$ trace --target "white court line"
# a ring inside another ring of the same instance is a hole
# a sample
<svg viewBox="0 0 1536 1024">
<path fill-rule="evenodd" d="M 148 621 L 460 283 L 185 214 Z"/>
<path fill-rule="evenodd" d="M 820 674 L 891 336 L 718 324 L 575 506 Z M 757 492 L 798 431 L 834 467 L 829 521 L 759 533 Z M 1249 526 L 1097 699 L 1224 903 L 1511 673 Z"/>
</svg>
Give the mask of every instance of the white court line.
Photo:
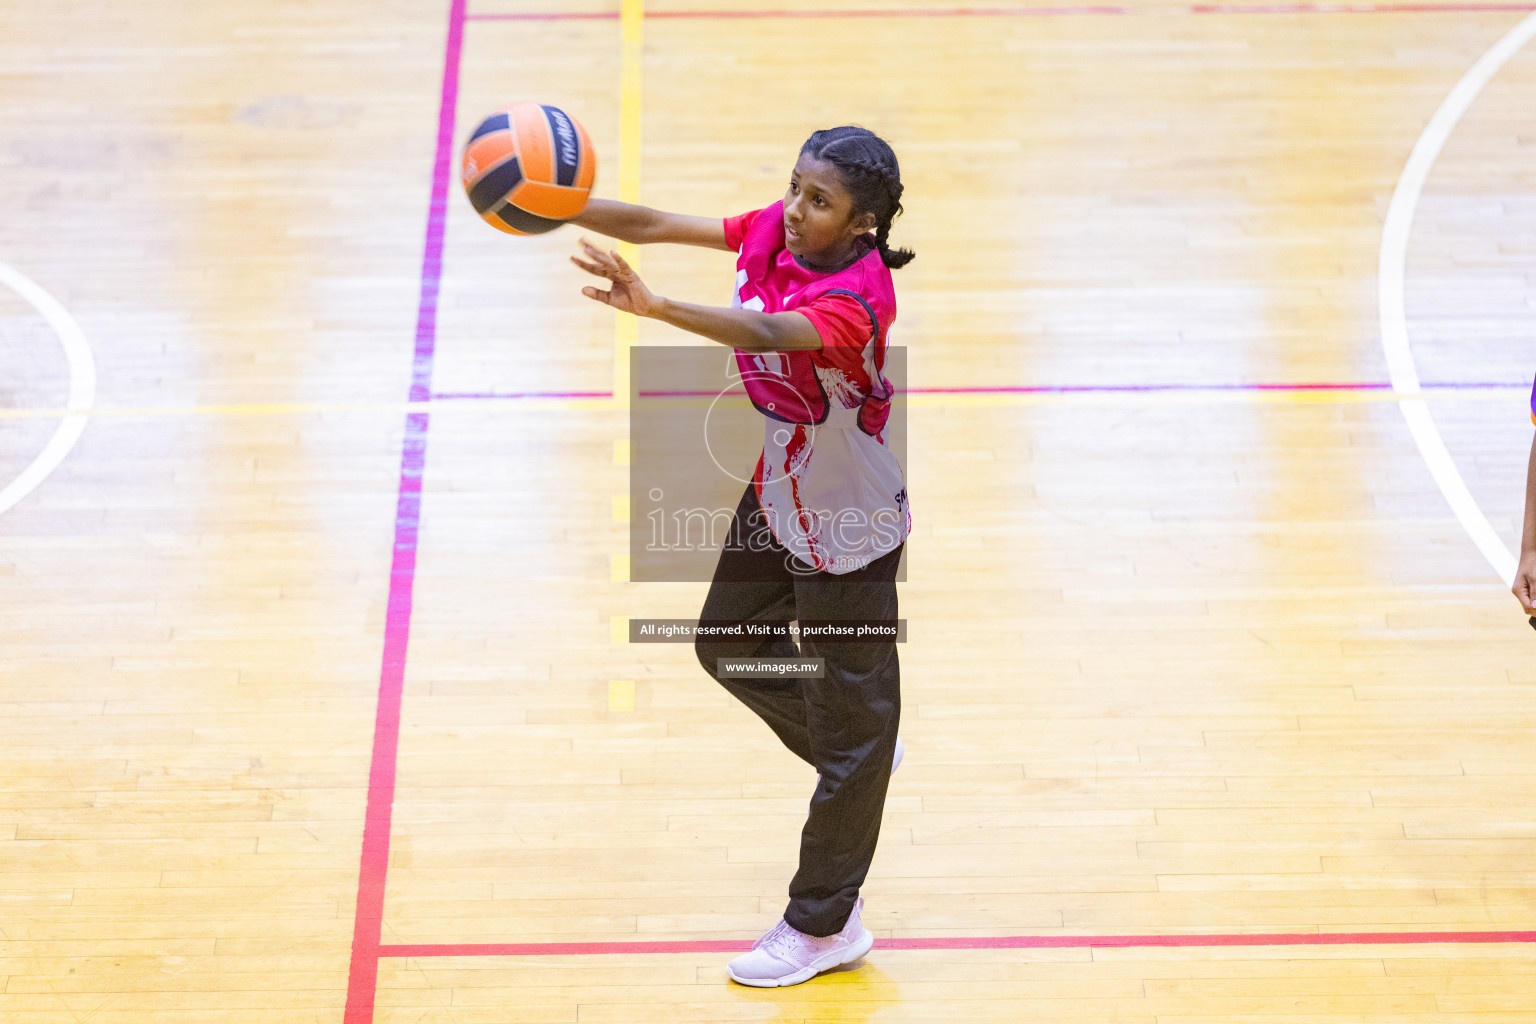
<svg viewBox="0 0 1536 1024">
<path fill-rule="evenodd" d="M 1471 539 L 1507 585 L 1513 583 L 1517 560 L 1482 513 L 1458 471 L 1420 393 L 1420 383 L 1407 336 L 1404 297 L 1404 282 L 1407 244 L 1417 204 L 1431 168 L 1458 122 L 1489 80 L 1536 32 L 1536 13 L 1526 17 L 1492 47 L 1467 72 L 1442 102 L 1415 144 L 1393 194 L 1383 228 L 1379 265 L 1379 305 L 1382 342 L 1394 391 L 1403 398 L 1399 405 L 1429 470 Z"/>
<path fill-rule="evenodd" d="M 25 299 L 50 325 L 63 347 L 70 371 L 70 387 L 66 414 L 43 450 L 13 481 L 0 490 L 0 514 L 8 511 L 39 485 L 66 457 L 84 431 L 95 398 L 96 372 L 92 354 L 81 328 L 59 302 L 28 278 L 4 263 L 0 263 L 0 282 Z"/>
</svg>

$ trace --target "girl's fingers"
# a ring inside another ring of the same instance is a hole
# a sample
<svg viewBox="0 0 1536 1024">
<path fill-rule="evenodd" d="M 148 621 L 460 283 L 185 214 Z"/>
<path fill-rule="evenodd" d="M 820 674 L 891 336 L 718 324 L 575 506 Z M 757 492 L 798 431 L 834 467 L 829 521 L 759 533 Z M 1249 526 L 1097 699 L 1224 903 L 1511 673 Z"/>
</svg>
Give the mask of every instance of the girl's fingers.
<svg viewBox="0 0 1536 1024">
<path fill-rule="evenodd" d="M 616 252 L 600 250 L 582 237 L 579 244 L 592 263 L 574 256 L 569 257 L 573 263 L 587 272 L 618 284 L 631 285 L 636 279 L 632 270 Z M 613 289 L 605 291 L 589 286 L 582 289 L 582 295 L 610 306 L 615 306 Z"/>
<path fill-rule="evenodd" d="M 585 262 L 572 255 L 571 260 L 575 265 L 592 274 L 606 278 L 610 275 L 605 269 L 593 264 Z"/>
<path fill-rule="evenodd" d="M 580 242 L 588 257 L 601 264 L 607 266 L 611 266 L 612 262 L 609 254 L 599 249 L 586 240 L 582 238 Z"/>
</svg>

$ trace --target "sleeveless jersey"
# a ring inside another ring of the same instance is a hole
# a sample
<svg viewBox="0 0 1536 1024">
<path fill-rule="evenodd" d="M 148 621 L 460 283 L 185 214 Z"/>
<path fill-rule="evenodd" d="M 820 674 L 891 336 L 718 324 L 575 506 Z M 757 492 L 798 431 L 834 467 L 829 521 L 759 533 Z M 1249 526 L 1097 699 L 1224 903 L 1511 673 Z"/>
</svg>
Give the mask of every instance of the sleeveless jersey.
<svg viewBox="0 0 1536 1024">
<path fill-rule="evenodd" d="M 873 245 L 850 266 L 830 274 L 803 267 L 785 247 L 782 201 L 753 214 L 726 220 L 727 241 L 739 244 L 734 306 L 770 313 L 795 311 L 827 296 L 849 297 L 860 305 L 872 324 L 868 336 L 851 341 L 827 337 L 823 318 L 806 312 L 824 339 L 820 351 L 735 352 L 736 367 L 751 402 L 766 417 L 764 448 L 754 473 L 754 489 L 774 536 L 802 563 L 836 575 L 856 570 L 899 546 L 910 533 L 910 515 L 902 470 L 884 438 L 893 388 L 883 375 L 888 331 L 897 311 L 890 272 Z"/>
</svg>

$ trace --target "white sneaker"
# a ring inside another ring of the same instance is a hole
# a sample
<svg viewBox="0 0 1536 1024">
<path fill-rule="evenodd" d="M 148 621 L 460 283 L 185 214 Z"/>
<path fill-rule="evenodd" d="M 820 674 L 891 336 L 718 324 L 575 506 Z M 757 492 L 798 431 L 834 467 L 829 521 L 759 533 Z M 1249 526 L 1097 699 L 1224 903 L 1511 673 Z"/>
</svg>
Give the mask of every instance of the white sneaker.
<svg viewBox="0 0 1536 1024">
<path fill-rule="evenodd" d="M 840 932 L 826 937 L 810 936 L 795 929 L 782 919 L 755 943 L 752 950 L 730 961 L 726 970 L 731 979 L 741 984 L 756 987 L 785 987 L 799 984 L 826 970 L 858 960 L 868 953 L 873 944 L 873 933 L 862 926 L 859 915 L 864 901 L 861 896 L 857 901 L 848 921 Z"/>
</svg>

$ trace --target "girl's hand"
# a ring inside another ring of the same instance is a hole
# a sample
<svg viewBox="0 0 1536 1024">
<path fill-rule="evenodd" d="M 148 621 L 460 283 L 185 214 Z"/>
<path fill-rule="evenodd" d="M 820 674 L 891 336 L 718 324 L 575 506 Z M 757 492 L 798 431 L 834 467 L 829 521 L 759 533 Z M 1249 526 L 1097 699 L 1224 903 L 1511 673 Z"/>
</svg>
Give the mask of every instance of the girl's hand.
<svg viewBox="0 0 1536 1024">
<path fill-rule="evenodd" d="M 591 263 L 572 256 L 571 260 L 579 267 L 596 276 L 602 277 L 613 283 L 609 291 L 604 291 L 590 286 L 582 288 L 582 293 L 589 298 L 603 302 L 618 310 L 646 317 L 656 304 L 656 298 L 627 263 L 617 252 L 600 250 L 585 239 L 579 242 Z"/>
<path fill-rule="evenodd" d="M 1536 615 L 1536 551 L 1522 556 L 1518 565 L 1512 590 L 1524 609 L 1527 615 Z"/>
</svg>

